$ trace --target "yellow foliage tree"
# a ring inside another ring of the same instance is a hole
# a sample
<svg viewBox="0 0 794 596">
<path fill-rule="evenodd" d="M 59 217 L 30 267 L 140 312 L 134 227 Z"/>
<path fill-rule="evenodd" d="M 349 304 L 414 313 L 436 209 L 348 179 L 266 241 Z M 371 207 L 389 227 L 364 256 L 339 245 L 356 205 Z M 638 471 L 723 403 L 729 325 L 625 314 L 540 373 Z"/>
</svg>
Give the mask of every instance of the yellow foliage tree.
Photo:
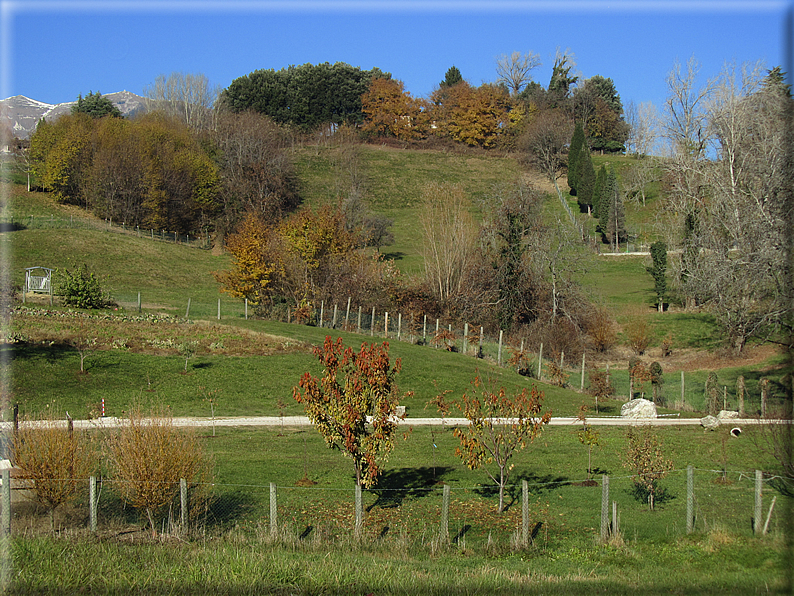
<svg viewBox="0 0 794 596">
<path fill-rule="evenodd" d="M 427 135 L 428 120 L 422 100 L 413 98 L 405 91 L 403 82 L 398 80 L 381 78 L 376 78 L 371 81 L 368 91 L 362 96 L 362 110 L 366 119 L 363 130 L 367 132 L 385 136 L 393 136 L 401 140 L 407 140 L 423 138 Z"/>
<path fill-rule="evenodd" d="M 469 145 L 487 148 L 493 147 L 502 133 L 511 125 L 511 112 L 515 106 L 506 90 L 498 86 L 486 84 L 475 88 L 463 82 L 452 87 L 437 91 L 431 98 L 435 105 L 432 113 L 437 129 L 441 134 Z M 516 113 L 512 119 L 516 125 L 520 120 L 520 114 Z"/>
</svg>

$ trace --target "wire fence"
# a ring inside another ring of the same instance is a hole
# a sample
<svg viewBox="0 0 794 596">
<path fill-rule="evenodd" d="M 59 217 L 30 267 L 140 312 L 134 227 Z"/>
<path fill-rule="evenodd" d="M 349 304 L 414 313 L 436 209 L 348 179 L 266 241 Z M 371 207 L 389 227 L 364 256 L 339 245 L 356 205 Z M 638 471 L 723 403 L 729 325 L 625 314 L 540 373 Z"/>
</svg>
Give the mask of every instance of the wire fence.
<svg viewBox="0 0 794 596">
<path fill-rule="evenodd" d="M 654 510 L 650 512 L 646 496 L 630 476 L 600 477 L 571 481 L 522 479 L 505 487 L 503 512 L 497 511 L 498 493 L 496 486 L 462 486 L 438 483 L 410 487 L 358 490 L 354 487 L 287 486 L 272 484 L 215 484 L 207 485 L 169 484 L 172 497 L 150 516 L 122 500 L 122 481 L 95 478 L 78 480 L 75 497 L 52 513 L 35 501 L 35 482 L 12 479 L 0 500 L 0 530 L 13 535 L 44 534 L 54 531 L 83 530 L 95 532 L 224 535 L 229 532 L 263 534 L 287 540 L 331 542 L 354 537 L 375 540 L 398 537 L 428 544 L 436 540 L 446 543 L 480 545 L 498 543 L 515 549 L 530 545 L 551 547 L 574 536 L 591 536 L 598 540 L 653 540 L 663 536 L 697 533 L 727 537 L 783 535 L 791 505 L 791 491 L 783 478 L 757 471 L 695 469 L 676 469 L 658 484 Z"/>
<path fill-rule="evenodd" d="M 0 230 L 9 231 L 32 229 L 77 229 L 102 230 L 114 233 L 125 234 L 160 242 L 165 242 L 203 249 L 211 249 L 211 241 L 208 233 L 193 235 L 164 230 L 145 229 L 138 226 L 116 221 L 109 219 L 101 220 L 89 218 L 71 216 L 67 217 L 54 215 L 46 216 L 18 216 L 0 217 Z"/>
</svg>

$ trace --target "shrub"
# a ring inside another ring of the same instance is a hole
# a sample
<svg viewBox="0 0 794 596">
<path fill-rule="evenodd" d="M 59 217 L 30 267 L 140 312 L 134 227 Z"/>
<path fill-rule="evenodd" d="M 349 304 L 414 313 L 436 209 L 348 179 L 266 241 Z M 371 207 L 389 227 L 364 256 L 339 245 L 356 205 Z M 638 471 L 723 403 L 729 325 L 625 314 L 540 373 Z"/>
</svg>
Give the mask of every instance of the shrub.
<svg viewBox="0 0 794 596">
<path fill-rule="evenodd" d="M 49 511 L 51 527 L 54 531 L 54 516 L 56 508 L 71 499 L 93 470 L 96 462 L 95 451 L 82 433 L 75 433 L 65 425 L 52 419 L 22 423 L 15 435 L 12 452 L 13 465 L 18 469 L 17 478 L 21 479 L 24 486 L 33 492 L 35 500 Z"/>
<path fill-rule="evenodd" d="M 655 502 L 660 501 L 660 497 L 666 496 L 666 492 L 660 488 L 658 483 L 673 467 L 673 462 L 665 457 L 662 451 L 662 442 L 652 428 L 647 426 L 641 429 L 628 428 L 627 435 L 628 444 L 624 462 L 625 467 L 632 471 L 634 475 L 632 479 L 635 485 L 635 496 L 643 500 L 647 499 L 650 510 L 654 510 Z"/>
<path fill-rule="evenodd" d="M 180 479 L 184 478 L 193 492 L 193 503 L 201 501 L 201 487 L 208 482 L 210 474 L 210 462 L 192 429 L 179 429 L 174 426 L 172 416 L 164 411 L 154 411 L 150 417 L 145 419 L 137 409 L 129 415 L 128 423 L 108 439 L 108 450 L 112 467 L 118 480 L 122 499 L 146 515 L 152 534 L 156 535 L 156 521 L 161 518 L 165 508 L 173 502 L 180 490 Z"/>
<path fill-rule="evenodd" d="M 600 352 L 604 352 L 608 350 L 615 344 L 616 338 L 616 334 L 613 321 L 607 310 L 603 308 L 599 308 L 588 323 L 587 328 L 587 333 L 591 340 L 596 351 Z"/>
<path fill-rule="evenodd" d="M 636 355 L 643 355 L 649 346 L 651 337 L 647 323 L 644 319 L 636 319 L 627 326 L 626 331 L 629 345 Z"/>
<path fill-rule="evenodd" d="M 74 273 L 67 270 L 63 271 L 65 279 L 60 285 L 57 292 L 61 297 L 63 305 L 86 309 L 95 309 L 104 308 L 111 304 L 111 298 L 101 287 L 99 280 L 94 274 L 89 271 L 87 265 L 80 265 Z"/>
<path fill-rule="evenodd" d="M 594 370 L 589 372 L 589 385 L 588 392 L 595 398 L 595 409 L 597 413 L 599 401 L 603 402 L 609 400 L 614 396 L 615 390 L 610 378 L 609 374 L 603 371 Z"/>
</svg>

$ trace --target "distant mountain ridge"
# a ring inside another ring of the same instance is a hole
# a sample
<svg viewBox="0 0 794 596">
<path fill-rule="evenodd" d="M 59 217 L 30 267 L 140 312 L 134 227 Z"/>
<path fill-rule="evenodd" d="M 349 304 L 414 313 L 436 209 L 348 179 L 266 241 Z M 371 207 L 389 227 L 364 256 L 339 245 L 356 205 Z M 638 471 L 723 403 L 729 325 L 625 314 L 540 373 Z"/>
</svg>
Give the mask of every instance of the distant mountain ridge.
<svg viewBox="0 0 794 596">
<path fill-rule="evenodd" d="M 14 135 L 19 138 L 29 138 L 42 118 L 53 120 L 64 114 L 68 114 L 76 101 L 54 104 L 48 104 L 20 95 L 0 100 L 0 124 L 4 124 L 10 127 Z M 117 107 L 125 117 L 146 110 L 146 98 L 127 91 L 108 94 L 102 94 L 107 98 Z"/>
</svg>

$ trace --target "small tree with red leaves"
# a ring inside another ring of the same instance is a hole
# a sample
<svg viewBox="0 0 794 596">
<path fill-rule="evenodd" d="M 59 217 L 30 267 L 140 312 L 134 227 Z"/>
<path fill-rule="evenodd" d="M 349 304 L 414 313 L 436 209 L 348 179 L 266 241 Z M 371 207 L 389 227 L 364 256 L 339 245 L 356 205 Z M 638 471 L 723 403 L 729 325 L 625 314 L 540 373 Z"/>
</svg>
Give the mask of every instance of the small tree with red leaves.
<svg viewBox="0 0 794 596">
<path fill-rule="evenodd" d="M 322 348 L 316 347 L 314 352 L 325 369 L 320 379 L 305 373 L 293 391 L 294 398 L 304 405 L 306 414 L 331 449 L 341 449 L 354 462 L 357 484 L 366 487 L 373 486 L 380 472 L 380 465 L 393 449 L 398 417 L 396 411 L 398 400 L 395 379 L 401 368 L 401 359 L 396 359 L 394 366 L 390 365 L 387 341 L 380 345 L 363 343 L 359 352 L 343 345 L 341 337 L 335 341 L 328 335 Z"/>
<path fill-rule="evenodd" d="M 472 382 L 471 390 L 463 395 L 462 400 L 457 405 L 469 422 L 469 426 L 456 428 L 453 434 L 461 440 L 456 452 L 469 469 L 476 469 L 484 465 L 496 464 L 496 469 L 485 468 L 486 474 L 499 486 L 499 514 L 504 510 L 504 492 L 512 467 L 508 462 L 517 451 L 524 448 L 528 439 L 531 443 L 551 418 L 551 411 L 540 415 L 544 394 L 533 385 L 530 391 L 526 389 L 509 397 L 502 386 L 495 390 L 486 386 L 478 375 Z"/>
</svg>

